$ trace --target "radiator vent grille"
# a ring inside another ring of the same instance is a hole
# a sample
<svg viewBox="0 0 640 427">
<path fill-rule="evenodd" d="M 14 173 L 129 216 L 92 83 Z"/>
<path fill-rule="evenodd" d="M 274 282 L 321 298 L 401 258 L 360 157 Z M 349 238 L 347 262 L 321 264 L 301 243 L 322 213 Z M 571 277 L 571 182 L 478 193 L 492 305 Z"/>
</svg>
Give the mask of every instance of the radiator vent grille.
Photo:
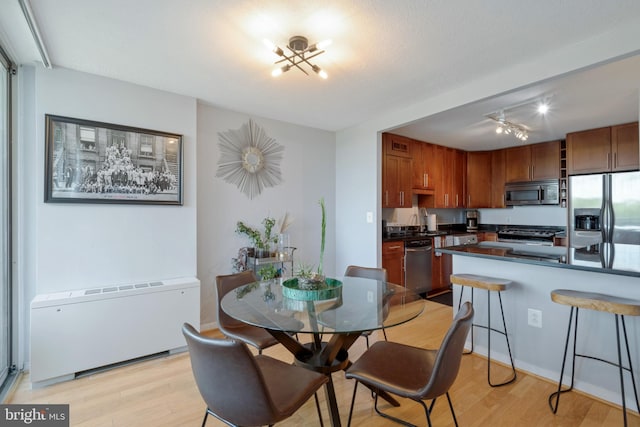
<svg viewBox="0 0 640 427">
<path fill-rule="evenodd" d="M 133 285 L 113 286 L 108 287 L 85 290 L 84 295 L 91 295 L 104 294 L 123 291 L 153 287 L 164 286 L 164 282 L 158 281 L 156 282 L 146 283 L 142 283 Z"/>
</svg>

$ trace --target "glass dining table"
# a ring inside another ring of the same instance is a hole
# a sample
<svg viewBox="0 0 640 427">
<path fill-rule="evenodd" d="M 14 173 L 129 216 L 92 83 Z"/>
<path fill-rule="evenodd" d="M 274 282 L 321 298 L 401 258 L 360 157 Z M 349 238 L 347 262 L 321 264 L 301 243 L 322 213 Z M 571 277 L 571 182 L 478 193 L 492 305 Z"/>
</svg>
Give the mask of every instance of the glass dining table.
<svg viewBox="0 0 640 427">
<path fill-rule="evenodd" d="M 418 294 L 401 286 L 381 281 L 355 277 L 343 277 L 340 292 L 333 298 L 317 300 L 292 299 L 283 294 L 283 279 L 247 284 L 224 295 L 221 301 L 221 308 L 230 316 L 245 323 L 266 329 L 293 355 L 296 364 L 326 374 L 329 378 L 326 388 L 327 403 L 333 427 L 340 426 L 340 418 L 331 373 L 347 369 L 350 365 L 348 350 L 363 332 L 396 326 L 409 321 L 420 315 L 424 309 L 424 301 Z M 380 394 L 384 398 L 397 406 L 396 402 L 391 396 Z M 303 340 L 301 334 L 310 334 L 310 339 Z"/>
</svg>

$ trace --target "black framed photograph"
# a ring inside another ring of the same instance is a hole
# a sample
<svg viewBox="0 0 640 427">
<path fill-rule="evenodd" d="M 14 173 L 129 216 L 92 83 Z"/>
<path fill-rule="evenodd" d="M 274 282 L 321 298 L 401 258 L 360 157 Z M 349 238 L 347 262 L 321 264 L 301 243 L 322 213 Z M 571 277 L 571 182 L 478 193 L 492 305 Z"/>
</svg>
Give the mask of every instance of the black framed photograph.
<svg viewBox="0 0 640 427">
<path fill-rule="evenodd" d="M 46 123 L 45 150 L 45 203 L 102 203 L 182 205 L 183 159 L 182 135 L 158 131 L 46 114 L 45 119 Z"/>
</svg>

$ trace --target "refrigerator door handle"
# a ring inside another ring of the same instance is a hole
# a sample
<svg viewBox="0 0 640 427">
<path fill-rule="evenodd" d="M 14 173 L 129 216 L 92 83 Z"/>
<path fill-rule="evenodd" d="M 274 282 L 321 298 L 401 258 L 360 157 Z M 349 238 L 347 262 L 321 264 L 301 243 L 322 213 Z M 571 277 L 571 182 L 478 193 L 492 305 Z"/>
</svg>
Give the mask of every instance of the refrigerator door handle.
<svg viewBox="0 0 640 427">
<path fill-rule="evenodd" d="M 611 175 L 608 175 L 608 194 L 607 196 L 609 212 L 609 234 L 607 242 L 612 244 L 614 240 L 615 228 L 615 211 L 613 205 L 613 179 Z"/>
<path fill-rule="evenodd" d="M 600 209 L 601 230 L 603 242 L 608 242 L 608 230 L 609 220 L 608 216 L 609 210 L 608 211 L 607 192 L 608 187 L 607 183 L 608 179 L 608 175 L 604 174 L 602 177 L 602 201 Z"/>
</svg>

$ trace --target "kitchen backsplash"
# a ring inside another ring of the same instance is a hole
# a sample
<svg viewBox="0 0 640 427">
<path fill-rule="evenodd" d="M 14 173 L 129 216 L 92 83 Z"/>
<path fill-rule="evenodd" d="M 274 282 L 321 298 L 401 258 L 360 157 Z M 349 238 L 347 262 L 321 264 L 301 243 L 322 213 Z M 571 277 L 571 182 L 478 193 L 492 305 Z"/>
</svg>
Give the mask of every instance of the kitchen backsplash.
<svg viewBox="0 0 640 427">
<path fill-rule="evenodd" d="M 537 206 L 533 207 L 521 206 L 503 209 L 478 209 L 479 215 L 478 224 L 512 224 L 527 225 L 550 226 L 567 226 L 567 209 L 556 206 Z"/>
<path fill-rule="evenodd" d="M 425 209 L 420 209 L 416 207 L 411 208 L 394 208 L 396 209 L 386 208 L 382 208 L 382 219 L 386 220 L 387 224 L 418 225 L 426 225 L 426 218 L 424 218 Z M 428 209 L 425 211 L 429 214 L 436 214 L 437 224 L 465 224 L 465 209 Z"/>
<path fill-rule="evenodd" d="M 550 226 L 567 226 L 567 209 L 555 206 L 545 207 L 541 206 L 527 207 L 523 206 L 503 209 L 478 209 L 479 217 L 478 224 L 508 224 Z M 387 224 L 418 225 L 426 224 L 424 217 L 424 209 L 414 208 L 382 208 L 382 218 Z M 465 209 L 426 209 L 427 213 L 437 215 L 437 224 L 465 224 Z M 423 222 L 419 221 L 421 217 Z"/>
</svg>

